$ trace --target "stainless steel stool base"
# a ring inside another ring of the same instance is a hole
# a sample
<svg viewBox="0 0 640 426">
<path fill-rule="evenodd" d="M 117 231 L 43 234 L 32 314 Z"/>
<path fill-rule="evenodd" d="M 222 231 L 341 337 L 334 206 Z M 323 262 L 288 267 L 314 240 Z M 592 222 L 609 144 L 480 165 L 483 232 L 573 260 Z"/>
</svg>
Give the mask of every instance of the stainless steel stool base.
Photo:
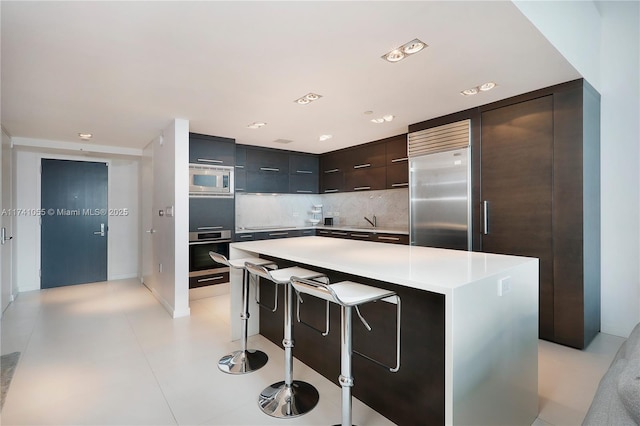
<svg viewBox="0 0 640 426">
<path fill-rule="evenodd" d="M 245 351 L 236 351 L 221 358 L 218 363 L 218 368 L 223 372 L 230 374 L 246 374 L 257 370 L 266 365 L 268 358 L 267 354 L 261 351 L 249 349 Z"/>
<path fill-rule="evenodd" d="M 305 382 L 294 380 L 291 386 L 286 386 L 284 381 L 277 382 L 266 388 L 260 394 L 258 403 L 264 413 L 277 418 L 292 418 L 300 416 L 312 410 L 317 404 L 319 400 L 319 394 L 316 388 L 310 384 Z"/>
</svg>

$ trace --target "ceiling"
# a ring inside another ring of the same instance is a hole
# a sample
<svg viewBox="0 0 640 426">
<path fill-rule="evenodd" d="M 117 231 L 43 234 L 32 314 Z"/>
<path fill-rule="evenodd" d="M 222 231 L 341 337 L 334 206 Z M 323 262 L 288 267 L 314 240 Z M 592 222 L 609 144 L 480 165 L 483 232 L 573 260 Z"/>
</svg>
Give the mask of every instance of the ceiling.
<svg viewBox="0 0 640 426">
<path fill-rule="evenodd" d="M 407 125 L 581 77 L 510 1 L 466 2 L 435 1 L 217 2 L 23 2 L 1 1 L 1 114 L 3 127 L 14 137 L 79 142 L 78 132 L 92 132 L 94 144 L 142 149 L 175 118 L 188 118 L 192 132 L 235 138 L 238 143 L 320 153 L 405 133 Z M 417 37 L 430 47 L 397 63 L 385 62 L 380 56 Z M 494 90 L 464 97 L 459 91 L 490 81 L 499 84 Z M 293 101 L 312 91 L 323 97 L 305 106 Z M 375 125 L 370 119 L 393 113 L 395 120 Z M 268 123 L 261 129 L 251 129 L 246 126 L 257 121 Z M 330 134 L 334 137 L 320 143 L 321 134 Z M 273 142 L 279 139 L 291 140 L 288 144 Z"/>
</svg>

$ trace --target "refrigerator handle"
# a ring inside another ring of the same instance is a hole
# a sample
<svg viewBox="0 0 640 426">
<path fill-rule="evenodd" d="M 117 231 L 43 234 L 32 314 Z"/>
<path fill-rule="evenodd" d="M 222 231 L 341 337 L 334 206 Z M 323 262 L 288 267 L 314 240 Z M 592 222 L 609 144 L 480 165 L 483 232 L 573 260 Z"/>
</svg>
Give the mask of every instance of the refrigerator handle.
<svg viewBox="0 0 640 426">
<path fill-rule="evenodd" d="M 483 230 L 483 234 L 488 236 L 489 232 L 489 202 L 485 199 L 482 204 L 482 210 Z"/>
</svg>

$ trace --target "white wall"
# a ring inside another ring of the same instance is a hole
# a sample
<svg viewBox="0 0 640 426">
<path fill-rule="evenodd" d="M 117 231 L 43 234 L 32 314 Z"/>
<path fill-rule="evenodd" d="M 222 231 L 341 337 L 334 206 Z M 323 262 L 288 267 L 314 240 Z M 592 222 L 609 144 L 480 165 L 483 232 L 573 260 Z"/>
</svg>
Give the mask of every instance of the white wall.
<svg viewBox="0 0 640 426">
<path fill-rule="evenodd" d="M 12 188 L 13 182 L 13 154 L 10 136 L 2 129 L 1 135 L 2 139 L 0 153 L 0 210 L 3 214 L 0 218 L 0 226 L 6 231 L 5 238 L 10 238 L 13 234 L 13 226 L 14 216 L 12 212 L 13 201 L 12 196 L 13 192 Z M 12 302 L 16 293 L 13 283 L 13 240 L 9 239 L 4 242 L 0 247 L 0 299 L 1 313 Z"/>
<path fill-rule="evenodd" d="M 110 181 L 108 197 L 110 208 L 119 209 L 127 209 L 128 214 L 124 216 L 113 216 L 109 217 L 108 251 L 109 255 L 108 268 L 108 278 L 113 280 L 138 277 L 139 271 L 139 261 L 140 227 L 139 216 L 140 212 L 139 205 L 139 183 L 140 161 L 136 159 L 113 159 L 110 165 Z M 128 188 L 124 192 L 122 188 Z"/>
<path fill-rule="evenodd" d="M 103 161 L 109 163 L 109 196 L 108 205 L 109 209 L 122 208 L 129 208 L 133 211 L 128 216 L 118 217 L 109 216 L 108 267 L 108 279 L 115 279 L 137 277 L 139 265 L 138 257 L 139 235 L 138 201 L 139 195 L 138 184 L 139 158 L 125 159 L 113 153 L 101 154 L 95 151 L 89 156 L 75 154 L 67 150 L 52 150 L 46 147 L 56 145 L 47 141 L 40 141 L 42 147 L 39 150 L 33 140 L 24 140 L 20 138 L 13 138 L 15 153 L 15 209 L 40 209 L 40 164 L 42 158 L 53 158 L 83 161 Z M 14 244 L 15 268 L 15 285 L 20 292 L 40 289 L 39 271 L 40 267 L 40 229 L 38 215 L 20 215 L 15 217 Z"/>
<path fill-rule="evenodd" d="M 516 5 L 572 64 L 601 94 L 601 266 L 602 332 L 626 337 L 640 320 L 640 127 L 638 118 L 640 113 L 640 3 L 611 1 L 595 2 L 545 2 L 515 1 Z"/>
<path fill-rule="evenodd" d="M 188 222 L 189 218 L 188 203 L 188 120 L 175 119 L 163 132 L 161 137 L 157 138 L 145 149 L 145 153 L 150 152 L 152 157 L 152 179 L 144 179 L 142 191 L 153 191 L 151 203 L 151 225 L 154 231 L 151 238 L 151 248 L 143 243 L 143 250 L 152 250 L 152 253 L 142 253 L 143 258 L 150 257 L 156 264 L 150 273 L 144 272 L 145 284 L 174 318 L 189 315 L 188 262 Z M 147 187 L 151 181 L 152 188 Z M 143 211 L 143 216 L 149 213 Z M 173 209 L 173 216 L 169 213 Z"/>
</svg>

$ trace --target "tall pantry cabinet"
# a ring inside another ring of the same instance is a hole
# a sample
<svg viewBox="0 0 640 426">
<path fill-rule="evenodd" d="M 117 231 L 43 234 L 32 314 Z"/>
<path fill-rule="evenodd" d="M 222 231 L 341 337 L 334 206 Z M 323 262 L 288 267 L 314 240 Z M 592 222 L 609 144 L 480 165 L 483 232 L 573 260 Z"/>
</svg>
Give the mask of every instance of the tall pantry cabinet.
<svg viewBox="0 0 640 426">
<path fill-rule="evenodd" d="M 577 348 L 585 348 L 600 329 L 600 143 L 600 96 L 584 79 L 572 82 L 480 107 L 480 213 L 478 230 L 482 251 L 536 257 L 540 259 L 539 332 L 541 338 Z"/>
</svg>

